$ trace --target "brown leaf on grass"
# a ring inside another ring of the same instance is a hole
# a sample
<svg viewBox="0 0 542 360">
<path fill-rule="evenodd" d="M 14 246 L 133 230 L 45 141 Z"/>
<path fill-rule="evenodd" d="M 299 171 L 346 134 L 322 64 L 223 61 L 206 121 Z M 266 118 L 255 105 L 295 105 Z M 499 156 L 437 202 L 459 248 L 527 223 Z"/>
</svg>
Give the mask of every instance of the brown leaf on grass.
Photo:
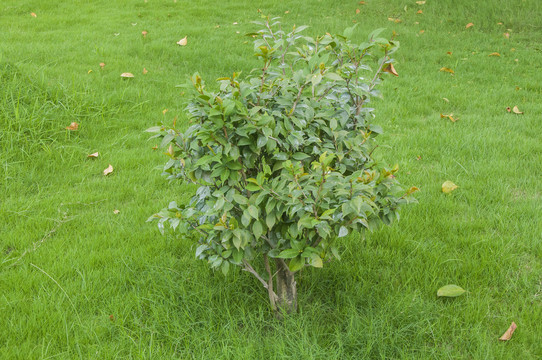
<svg viewBox="0 0 542 360">
<path fill-rule="evenodd" d="M 416 4 L 421 5 L 423 5 L 427 2 L 425 1 L 416 1 Z"/>
<path fill-rule="evenodd" d="M 152 150 L 157 150 L 158 149 L 158 145 L 154 145 L 152 148 Z"/>
<path fill-rule="evenodd" d="M 423 11 L 421 9 L 417 11 L 417 14 L 423 14 Z"/>
<path fill-rule="evenodd" d="M 385 72 L 387 72 L 394 75 L 394 76 L 398 76 L 398 74 L 393 66 L 394 65 L 390 63 L 382 69 Z"/>
<path fill-rule="evenodd" d="M 288 10 L 283 13 L 287 14 L 291 11 Z"/>
<path fill-rule="evenodd" d="M 402 21 L 401 19 L 389 17 L 388 20 L 391 21 L 392 21 L 396 23 L 401 23 Z"/>
<path fill-rule="evenodd" d="M 99 157 L 99 152 L 97 152 L 87 155 L 88 158 L 95 158 Z"/>
<path fill-rule="evenodd" d="M 511 34 L 507 32 L 503 34 L 506 39 L 509 39 L 510 35 Z"/>
<path fill-rule="evenodd" d="M 142 72 L 144 75 L 148 73 L 148 70 L 145 68 L 144 67 Z"/>
<path fill-rule="evenodd" d="M 120 76 L 123 78 L 134 78 L 134 75 L 132 73 L 126 72 L 124 74 L 123 72 Z"/>
<path fill-rule="evenodd" d="M 142 35 L 145 39 L 146 37 L 148 33 L 148 32 L 144 30 L 142 31 Z"/>
<path fill-rule="evenodd" d="M 187 36 L 185 36 L 185 37 L 178 41 L 177 44 L 181 46 L 186 46 L 187 44 Z"/>
<path fill-rule="evenodd" d="M 453 115 L 453 114 L 440 114 L 441 119 L 442 118 L 446 118 L 453 122 L 455 122 L 459 119 L 458 118 L 454 118 Z"/>
<path fill-rule="evenodd" d="M 33 12 L 29 14 L 31 15 L 31 16 L 35 18 L 37 17 L 36 13 Z"/>
<path fill-rule="evenodd" d="M 104 68 L 106 64 L 103 62 L 102 61 L 99 65 L 101 69 L 105 69 Z"/>
<path fill-rule="evenodd" d="M 439 70 L 442 72 L 447 72 L 453 74 L 455 73 L 454 70 L 453 70 L 449 68 L 443 67 Z"/>
<path fill-rule="evenodd" d="M 72 131 L 77 131 L 79 126 L 79 124 L 77 122 L 72 122 L 68 127 L 67 125 L 66 129 Z"/>
<path fill-rule="evenodd" d="M 112 173 L 114 169 L 113 168 L 111 164 L 109 164 L 109 166 L 103 171 L 103 175 L 106 176 Z"/>
<path fill-rule="evenodd" d="M 522 114 L 525 112 L 520 111 L 518 107 L 516 106 L 515 105 L 512 109 L 512 111 L 516 114 Z"/>
<path fill-rule="evenodd" d="M 361 12 L 360 9 L 356 9 L 355 11 L 357 15 L 358 14 Z"/>
<path fill-rule="evenodd" d="M 362 5 L 366 5 L 367 4 L 366 1 L 359 1 L 359 3 L 357 4 Z"/>
<path fill-rule="evenodd" d="M 410 195 L 415 192 L 420 190 L 418 189 L 420 188 L 413 186 L 407 190 L 406 195 Z"/>
<path fill-rule="evenodd" d="M 419 33 L 422 34 L 426 31 L 424 30 L 420 30 Z"/>
<path fill-rule="evenodd" d="M 494 52 L 490 54 L 488 56 L 492 57 L 490 56 L 496 56 L 500 57 L 501 56 L 498 52 Z"/>
<path fill-rule="evenodd" d="M 509 106 L 508 108 L 507 106 L 506 111 L 510 113 L 511 112 L 511 108 Z"/>
<path fill-rule="evenodd" d="M 165 109 L 162 111 L 163 115 L 165 115 L 168 111 L 168 109 Z"/>
<path fill-rule="evenodd" d="M 452 52 L 450 51 L 447 52 L 448 55 L 452 55 Z"/>
<path fill-rule="evenodd" d="M 468 23 L 465 28 L 467 29 L 475 25 L 472 23 Z"/>
<path fill-rule="evenodd" d="M 511 339 L 512 335 L 516 329 L 517 327 L 518 326 L 514 323 L 516 322 L 512 322 L 510 326 L 506 331 L 499 339 L 501 341 L 507 341 Z"/>
</svg>

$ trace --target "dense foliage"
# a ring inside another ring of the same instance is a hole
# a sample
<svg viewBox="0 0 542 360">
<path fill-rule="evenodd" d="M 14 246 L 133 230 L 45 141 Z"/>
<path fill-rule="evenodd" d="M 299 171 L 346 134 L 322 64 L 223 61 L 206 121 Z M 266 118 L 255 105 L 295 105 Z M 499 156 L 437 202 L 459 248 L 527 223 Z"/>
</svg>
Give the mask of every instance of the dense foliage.
<svg viewBox="0 0 542 360">
<path fill-rule="evenodd" d="M 247 35 L 254 37 L 255 56 L 262 60 L 262 67 L 254 70 L 244 80 L 238 73 L 218 79 L 219 91 L 208 90 L 199 74 L 192 75 L 192 97 L 187 109 L 192 125 L 182 133 L 174 127 L 157 126 L 148 130 L 163 138 L 162 144 L 171 158 L 163 168 L 170 180 L 178 179 L 197 184 L 198 188 L 189 204 L 170 203 L 169 207 L 150 218 L 158 221 L 161 230 L 167 222 L 174 228 L 181 227 L 197 235 L 199 244 L 195 255 L 227 274 L 231 264 L 239 265 L 256 276 L 269 291 L 272 305 L 275 298 L 269 258 L 276 259 L 277 270 L 286 265 L 291 275 L 306 266 L 321 267 L 330 258 L 339 258 L 335 240 L 355 231 L 374 230 L 382 223 L 390 224 L 399 218 L 397 210 L 401 204 L 411 201 L 410 195 L 414 189 L 401 193 L 394 175 L 399 166 L 388 168 L 375 161 L 373 153 L 377 147 L 376 138 L 383 130 L 372 122 L 374 109 L 369 106 L 371 97 L 380 96 L 376 88 L 385 72 L 396 74 L 390 56 L 399 46 L 398 42 L 378 37 L 383 29 L 372 32 L 365 43 L 355 44 L 350 39 L 356 27 L 349 28 L 341 35 L 328 34 L 315 38 L 302 35 L 305 25 L 285 32 L 277 20 L 265 18 L 259 31 Z M 254 259 L 263 256 L 266 272 L 255 270 Z"/>
</svg>

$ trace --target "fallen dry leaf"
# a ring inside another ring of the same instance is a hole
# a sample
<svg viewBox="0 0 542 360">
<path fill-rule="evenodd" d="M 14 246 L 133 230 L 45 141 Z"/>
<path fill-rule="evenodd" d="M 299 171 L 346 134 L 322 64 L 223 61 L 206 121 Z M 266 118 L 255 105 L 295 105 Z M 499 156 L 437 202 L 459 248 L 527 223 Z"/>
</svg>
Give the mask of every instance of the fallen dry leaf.
<svg viewBox="0 0 542 360">
<path fill-rule="evenodd" d="M 31 16 L 35 18 L 37 17 L 36 13 L 33 12 L 29 14 L 31 15 Z"/>
<path fill-rule="evenodd" d="M 99 156 L 99 152 L 97 152 L 87 155 L 88 158 L 97 158 Z"/>
<path fill-rule="evenodd" d="M 523 112 L 519 110 L 520 109 L 516 106 L 514 106 L 512 110 L 515 114 L 523 114 Z"/>
<path fill-rule="evenodd" d="M 142 34 L 145 39 L 147 37 L 145 36 L 149 33 L 148 32 L 144 30 L 143 32 L 142 30 Z"/>
<path fill-rule="evenodd" d="M 499 339 L 501 341 L 507 341 L 511 339 L 512 335 L 516 329 L 517 327 L 518 326 L 514 323 L 516 322 L 512 322 L 510 326 L 507 330 Z"/>
<path fill-rule="evenodd" d="M 511 108 L 509 107 L 506 108 L 507 112 L 511 113 L 509 112 L 511 112 Z"/>
<path fill-rule="evenodd" d="M 496 56 L 500 57 L 501 56 L 498 52 L 494 52 L 488 55 L 489 56 Z"/>
<path fill-rule="evenodd" d="M 238 23 L 239 22 L 234 22 L 233 25 L 237 25 Z"/>
<path fill-rule="evenodd" d="M 144 75 L 148 73 L 148 70 L 145 68 L 143 68 L 143 71 L 142 71 Z"/>
<path fill-rule="evenodd" d="M 93 72 L 93 70 L 91 69 L 89 70 L 88 70 L 87 74 L 89 74 Z"/>
<path fill-rule="evenodd" d="M 120 210 L 116 209 L 112 212 L 115 214 L 115 215 L 120 213 Z"/>
<path fill-rule="evenodd" d="M 467 29 L 475 25 L 472 23 L 468 23 L 465 28 Z"/>
<path fill-rule="evenodd" d="M 359 4 L 362 5 L 366 5 L 366 2 L 364 1 L 359 1 L 358 5 Z"/>
<path fill-rule="evenodd" d="M 291 11 L 288 10 L 283 13 L 287 14 Z"/>
<path fill-rule="evenodd" d="M 416 160 L 421 160 L 422 158 L 422 157 L 418 155 L 416 158 Z"/>
<path fill-rule="evenodd" d="M 450 51 L 447 52 L 448 55 L 452 55 L 452 52 Z"/>
<path fill-rule="evenodd" d="M 448 103 L 450 102 L 449 99 L 448 99 L 444 97 L 445 98 L 441 98 Z"/>
<path fill-rule="evenodd" d="M 113 172 L 113 168 L 111 164 L 109 164 L 109 166 L 103 171 L 103 175 L 106 176 L 112 173 Z"/>
<path fill-rule="evenodd" d="M 410 195 L 415 192 L 420 190 L 418 189 L 420 188 L 413 186 L 407 190 L 406 195 Z"/>
<path fill-rule="evenodd" d="M 447 72 L 453 74 L 455 73 L 452 69 L 444 67 L 443 67 L 439 70 L 442 72 Z"/>
<path fill-rule="evenodd" d="M 506 39 L 509 39 L 510 35 L 509 33 L 505 33 L 503 34 Z"/>
<path fill-rule="evenodd" d="M 392 21 L 396 23 L 401 23 L 402 21 L 401 19 L 389 17 L 388 20 L 391 21 Z"/>
<path fill-rule="evenodd" d="M 104 68 L 106 64 L 103 62 L 99 64 L 100 68 L 103 69 Z"/>
<path fill-rule="evenodd" d="M 154 145 L 152 148 L 152 150 L 157 150 L 158 149 L 158 145 Z"/>
<path fill-rule="evenodd" d="M 358 14 L 360 13 L 360 9 L 356 9 L 355 11 L 357 15 Z"/>
<path fill-rule="evenodd" d="M 442 192 L 446 193 L 446 194 L 450 193 L 456 189 L 458 188 L 458 186 L 452 182 L 448 180 L 449 181 L 445 181 L 442 185 Z"/>
<path fill-rule="evenodd" d="M 422 34 L 426 31 L 424 30 L 420 30 L 419 33 Z"/>
<path fill-rule="evenodd" d="M 421 5 L 423 5 L 427 2 L 425 1 L 416 1 L 416 4 Z"/>
<path fill-rule="evenodd" d="M 79 126 L 79 124 L 77 122 L 72 122 L 68 127 L 67 125 L 66 129 L 72 131 L 77 131 Z"/>
<path fill-rule="evenodd" d="M 422 10 L 418 10 L 417 13 L 418 14 L 423 14 L 423 11 Z"/>
<path fill-rule="evenodd" d="M 177 44 L 181 46 L 186 46 L 187 44 L 187 36 L 185 36 L 185 37 L 178 41 Z"/>
<path fill-rule="evenodd" d="M 123 72 L 120 76 L 123 78 L 134 78 L 134 75 L 132 73 L 126 72 L 124 74 Z"/>
<path fill-rule="evenodd" d="M 442 118 L 446 118 L 453 122 L 455 122 L 459 119 L 453 117 L 453 114 L 440 114 L 441 119 Z"/>
<path fill-rule="evenodd" d="M 164 116 L 167 111 L 168 113 L 168 109 L 164 109 L 162 112 Z"/>
<path fill-rule="evenodd" d="M 398 74 L 392 64 L 391 63 L 387 65 L 389 66 L 384 67 L 383 70 L 385 72 L 387 72 L 394 75 L 394 76 L 398 76 Z"/>
</svg>

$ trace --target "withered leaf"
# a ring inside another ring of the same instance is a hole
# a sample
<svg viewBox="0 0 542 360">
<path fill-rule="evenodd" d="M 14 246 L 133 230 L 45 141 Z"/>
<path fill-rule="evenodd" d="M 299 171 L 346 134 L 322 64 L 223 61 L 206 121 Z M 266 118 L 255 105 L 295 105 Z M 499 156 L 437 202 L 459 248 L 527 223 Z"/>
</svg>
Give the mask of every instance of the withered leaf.
<svg viewBox="0 0 542 360">
<path fill-rule="evenodd" d="M 525 112 L 520 111 L 518 107 L 516 106 L 515 105 L 512 109 L 512 111 L 516 114 L 522 114 Z"/>
<path fill-rule="evenodd" d="M 67 125 L 66 129 L 72 131 L 77 131 L 79 126 L 79 124 L 77 122 L 72 122 L 68 127 Z"/>
<path fill-rule="evenodd" d="M 500 57 L 501 56 L 498 52 L 494 52 L 488 55 L 489 56 L 496 56 Z"/>
<path fill-rule="evenodd" d="M 120 213 L 120 210 L 116 209 L 112 212 L 116 215 Z"/>
<path fill-rule="evenodd" d="M 132 73 L 126 72 L 124 74 L 123 72 L 120 76 L 123 78 L 134 78 L 134 75 Z"/>
<path fill-rule="evenodd" d="M 37 14 L 33 12 L 29 14 L 31 15 L 31 16 L 35 18 L 37 17 Z"/>
<path fill-rule="evenodd" d="M 143 37 L 146 38 L 146 35 L 149 33 L 147 31 L 143 30 L 142 33 Z"/>
<path fill-rule="evenodd" d="M 103 62 L 99 64 L 100 68 L 103 69 L 104 68 L 106 64 Z"/>
<path fill-rule="evenodd" d="M 465 28 L 467 29 L 475 25 L 472 23 L 468 23 Z"/>
<path fill-rule="evenodd" d="M 112 173 L 113 171 L 113 167 L 110 163 L 109 166 L 103 171 L 103 175 L 106 176 Z"/>
<path fill-rule="evenodd" d="M 417 14 L 423 14 L 423 11 L 421 9 L 417 11 Z"/>
<path fill-rule="evenodd" d="M 389 64 L 383 68 L 383 71 L 386 72 L 393 74 L 394 76 L 398 76 L 398 74 L 393 66 L 393 64 L 391 63 Z"/>
<path fill-rule="evenodd" d="M 421 5 L 423 5 L 427 2 L 425 1 L 416 1 L 416 4 Z"/>
<path fill-rule="evenodd" d="M 356 9 L 355 11 L 357 15 L 358 14 L 360 13 L 360 9 Z"/>
<path fill-rule="evenodd" d="M 503 34 L 506 39 L 509 39 L 510 35 L 511 34 L 507 32 Z"/>
<path fill-rule="evenodd" d="M 510 326 L 506 331 L 499 339 L 501 341 L 507 341 L 511 339 L 512 335 L 516 329 L 517 327 L 518 326 L 514 323 L 516 322 L 512 322 Z"/>
<path fill-rule="evenodd" d="M 88 158 L 97 158 L 99 156 L 99 152 L 97 152 L 87 155 Z"/>
<path fill-rule="evenodd" d="M 445 181 L 442 185 L 442 192 L 446 193 L 446 194 L 450 193 L 459 187 L 451 181 L 447 180 L 449 181 Z"/>
<path fill-rule="evenodd" d="M 453 74 L 455 73 L 454 70 L 451 69 L 446 67 L 443 67 L 439 70 L 442 72 L 447 72 Z"/>
<path fill-rule="evenodd" d="M 181 46 L 186 46 L 187 44 L 187 36 L 185 36 L 185 37 L 178 41 L 177 44 Z"/>
<path fill-rule="evenodd" d="M 454 119 L 453 114 L 440 114 L 441 119 L 442 118 L 446 118 L 453 122 L 455 122 L 459 119 L 457 117 L 455 118 Z"/>
<path fill-rule="evenodd" d="M 144 67 L 142 72 L 144 75 L 148 73 L 148 70 L 145 68 Z"/>
</svg>

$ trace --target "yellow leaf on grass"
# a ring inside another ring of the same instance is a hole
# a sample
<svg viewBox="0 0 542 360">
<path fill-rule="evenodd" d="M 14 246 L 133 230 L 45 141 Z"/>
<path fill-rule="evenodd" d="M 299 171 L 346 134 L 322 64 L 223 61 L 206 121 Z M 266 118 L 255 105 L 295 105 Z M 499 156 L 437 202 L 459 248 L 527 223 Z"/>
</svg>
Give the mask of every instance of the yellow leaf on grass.
<svg viewBox="0 0 542 360">
<path fill-rule="evenodd" d="M 458 186 L 452 182 L 448 180 L 449 181 L 445 181 L 442 185 L 442 192 L 446 193 L 446 194 L 450 193 L 456 189 L 458 188 Z"/>
<path fill-rule="evenodd" d="M 523 114 L 523 112 L 519 110 L 520 109 L 516 106 L 514 106 L 512 110 L 515 114 Z"/>
<path fill-rule="evenodd" d="M 111 164 L 109 164 L 109 166 L 103 171 L 103 175 L 106 176 L 112 173 L 113 172 L 113 168 Z"/>
<path fill-rule="evenodd" d="M 465 28 L 467 29 L 475 25 L 472 23 L 468 23 Z"/>
<path fill-rule="evenodd" d="M 116 209 L 112 212 L 116 215 L 120 213 L 120 210 Z"/>
<path fill-rule="evenodd" d="M 88 158 L 97 158 L 99 156 L 99 152 L 97 152 L 87 155 Z"/>
<path fill-rule="evenodd" d="M 185 37 L 178 41 L 177 44 L 181 46 L 186 46 L 187 44 L 187 36 L 185 36 Z"/>
<path fill-rule="evenodd" d="M 104 68 L 106 64 L 103 62 L 99 64 L 100 68 L 103 69 L 104 69 Z"/>
<path fill-rule="evenodd" d="M 416 1 L 416 4 L 421 5 L 423 5 L 427 2 L 425 1 Z"/>
<path fill-rule="evenodd" d="M 510 326 L 507 330 L 507 331 L 498 339 L 502 341 L 507 341 L 511 339 L 512 335 L 516 329 L 517 327 L 518 326 L 514 323 L 516 322 L 512 322 Z"/>
<path fill-rule="evenodd" d="M 389 65 L 385 67 L 384 66 L 383 71 L 386 72 L 390 73 L 396 76 L 398 76 L 398 74 L 393 66 L 394 65 L 390 63 L 391 64 L 387 64 Z"/>
<path fill-rule="evenodd" d="M 288 10 L 283 13 L 287 14 L 291 11 Z"/>
<path fill-rule="evenodd" d="M 144 30 L 143 32 L 142 30 L 142 34 L 145 39 L 147 37 L 145 36 L 149 33 L 148 32 Z"/>
<path fill-rule="evenodd" d="M 393 22 L 398 23 L 402 22 L 402 21 L 401 19 L 389 17 L 388 20 Z"/>
<path fill-rule="evenodd" d="M 66 129 L 72 131 L 77 131 L 79 126 L 79 124 L 77 122 L 72 122 L 68 127 L 67 125 Z"/>
<path fill-rule="evenodd" d="M 144 67 L 142 72 L 144 75 L 148 73 L 148 70 L 145 68 Z"/>
<path fill-rule="evenodd" d="M 418 14 L 423 14 L 423 11 L 422 10 L 418 10 L 417 13 Z"/>
<path fill-rule="evenodd" d="M 498 52 L 494 52 L 488 55 L 489 56 L 496 56 L 500 57 L 501 56 Z"/>
<path fill-rule="evenodd" d="M 453 122 L 455 122 L 459 119 L 457 117 L 455 118 L 454 119 L 453 114 L 440 114 L 441 119 L 442 118 L 446 118 Z"/>
<path fill-rule="evenodd" d="M 410 188 L 409 188 L 406 193 L 406 195 L 411 195 L 413 193 L 420 190 L 419 189 L 419 188 L 414 186 Z"/>
<path fill-rule="evenodd" d="M 357 15 L 358 14 L 360 13 L 360 9 L 356 9 L 355 11 Z"/>
<path fill-rule="evenodd" d="M 168 109 L 164 109 L 162 112 L 164 116 L 167 111 L 168 113 Z"/>
<path fill-rule="evenodd" d="M 123 72 L 120 76 L 123 78 L 134 78 L 134 75 L 132 73 L 126 72 L 124 74 Z"/>
<path fill-rule="evenodd" d="M 30 15 L 35 18 L 37 17 L 36 13 L 32 12 Z"/>
<path fill-rule="evenodd" d="M 449 68 L 443 67 L 439 70 L 442 72 L 447 72 L 453 74 L 455 73 L 454 70 L 453 70 Z"/>
</svg>

